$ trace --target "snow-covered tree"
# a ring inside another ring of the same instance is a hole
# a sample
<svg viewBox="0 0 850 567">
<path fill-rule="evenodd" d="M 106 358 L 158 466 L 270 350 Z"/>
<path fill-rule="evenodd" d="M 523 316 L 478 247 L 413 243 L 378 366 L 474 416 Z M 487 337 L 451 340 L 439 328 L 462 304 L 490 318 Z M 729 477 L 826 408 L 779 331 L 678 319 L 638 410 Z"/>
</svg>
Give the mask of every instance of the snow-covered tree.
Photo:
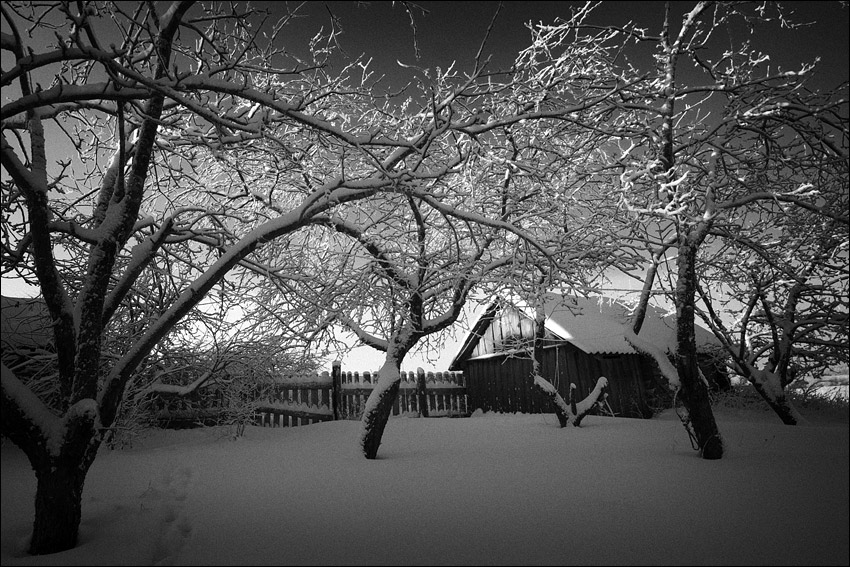
<svg viewBox="0 0 850 567">
<path fill-rule="evenodd" d="M 804 421 L 786 394 L 787 387 L 799 378 L 816 377 L 823 372 L 848 362 L 848 327 L 850 323 L 848 260 L 849 235 L 846 223 L 809 211 L 797 211 L 793 214 L 770 210 L 751 215 L 747 230 L 726 235 L 724 247 L 701 259 L 698 313 L 722 342 L 735 372 L 749 381 L 784 423 L 793 425 Z M 836 217 L 847 216 L 848 207 L 846 185 L 847 174 L 831 176 L 825 168 L 809 176 Z"/>
<path fill-rule="evenodd" d="M 116 419 L 128 382 L 148 354 L 226 274 L 264 240 L 298 228 L 304 208 L 242 240 L 206 266 L 207 257 L 182 256 L 176 241 L 217 239 L 220 227 L 210 220 L 217 212 L 196 206 L 192 196 L 206 191 L 193 167 L 194 158 L 261 136 L 267 122 L 288 122 L 296 131 L 339 130 L 310 112 L 314 98 L 322 98 L 341 79 L 319 73 L 326 58 L 317 39 L 310 64 L 287 57 L 273 42 L 286 21 L 266 23 L 260 13 L 238 13 L 226 8 L 177 1 L 169 5 L 105 3 L 41 4 L 8 2 L 0 7 L 3 22 L 2 49 L 13 58 L 3 71 L 2 139 L 4 271 L 16 270 L 39 286 L 51 320 L 57 354 L 60 396 L 50 408 L 4 365 L 2 380 L 2 432 L 22 448 L 31 461 L 38 480 L 31 554 L 51 553 L 73 547 L 77 540 L 83 483 L 104 436 Z M 164 247 L 195 268 L 196 276 L 180 282 L 181 287 L 164 310 L 143 321 L 137 334 L 124 334 L 117 352 L 106 351 L 118 321 L 132 321 L 131 289 L 141 273 L 152 267 Z M 324 190 L 340 190 L 346 179 Z M 256 38 L 263 27 L 268 33 L 261 42 Z M 288 93 L 281 84 L 294 85 Z"/>
<path fill-rule="evenodd" d="M 270 265 L 251 256 L 273 240 L 306 245 L 295 233 L 324 219 L 334 222 L 336 209 L 385 194 L 401 194 L 453 218 L 521 235 L 521 230 L 450 199 L 452 184 L 434 182 L 451 175 L 475 153 L 476 141 L 488 133 L 519 123 L 591 113 L 611 92 L 546 99 L 511 76 L 499 84 L 487 72 L 481 52 L 467 73 L 451 69 L 419 77 L 415 95 L 402 103 L 379 88 L 365 61 L 346 61 L 336 53 L 333 34 L 316 36 L 302 51 L 285 49 L 281 41 L 295 13 L 271 22 L 260 9 L 180 1 L 167 4 L 4 2 L 0 7 L 4 30 L 0 47 L 11 58 L 0 79 L 6 98 L 0 110 L 3 178 L 3 271 L 15 271 L 39 286 L 51 320 L 57 353 L 60 398 L 54 411 L 4 365 L 2 375 L 2 431 L 28 455 L 38 479 L 31 553 L 44 555 L 76 545 L 84 480 L 106 432 L 114 423 L 132 377 L 152 351 L 236 267 L 285 277 L 286 263 Z M 147 320 L 115 355 L 105 360 L 104 348 L 129 305 L 139 276 L 165 258 L 186 268 L 164 310 Z M 477 103 L 500 93 L 508 93 L 495 115 Z M 569 82 L 556 79 L 552 91 L 569 92 Z"/>
<path fill-rule="evenodd" d="M 584 53 L 594 46 L 580 43 L 558 62 L 521 62 L 509 71 L 497 72 L 486 68 L 484 41 L 470 69 L 424 70 L 421 91 L 398 106 L 381 107 L 382 128 L 412 136 L 424 128 L 433 132 L 423 148 L 399 161 L 391 191 L 370 199 L 341 203 L 331 214 L 316 214 L 307 222 L 312 228 L 286 237 L 267 247 L 260 262 L 275 282 L 262 303 L 295 314 L 281 319 L 296 327 L 296 320 L 313 321 L 314 341 L 333 340 L 325 331 L 332 322 L 343 325 L 363 343 L 386 353 L 386 360 L 364 413 L 363 451 L 367 458 L 374 458 L 399 384 L 399 368 L 405 356 L 455 321 L 474 287 L 495 290 L 525 277 L 525 265 L 543 261 L 560 273 L 581 273 L 584 259 L 601 253 L 603 240 L 608 252 L 616 251 L 599 205 L 576 196 L 582 181 L 574 175 L 600 138 L 595 126 L 604 115 L 608 98 L 620 88 L 615 77 L 601 90 L 583 77 Z M 255 144 L 230 154 L 218 177 L 227 178 L 229 194 L 252 201 L 259 217 L 286 210 L 285 198 L 273 182 L 286 164 L 274 143 L 261 150 Z M 345 153 L 343 167 L 353 176 L 372 167 L 372 154 Z M 371 118 L 360 109 L 338 109 L 335 115 L 342 123 L 363 124 Z M 320 163 L 333 148 L 318 144 L 310 158 Z M 257 152 L 267 152 L 269 159 L 262 161 Z M 603 194 L 597 190 L 593 197 L 604 202 Z M 246 172 L 244 164 L 257 163 Z"/>
<path fill-rule="evenodd" d="M 314 228 L 301 234 L 309 244 L 299 262 L 299 269 L 285 289 L 279 286 L 270 289 L 262 302 L 271 309 L 287 309 L 296 303 L 301 316 L 310 315 L 316 330 L 340 326 L 355 336 L 359 342 L 385 353 L 385 361 L 378 373 L 378 380 L 364 408 L 361 447 L 366 458 L 375 458 L 400 384 L 400 368 L 407 354 L 417 348 L 434 348 L 428 343 L 460 317 L 471 293 L 498 289 L 518 273 L 517 267 L 530 249 L 545 257 L 549 252 L 548 244 L 508 220 L 514 212 L 527 208 L 528 202 L 511 188 L 512 175 L 505 175 L 503 166 L 490 167 L 473 158 L 457 174 L 431 181 L 430 195 L 440 195 L 439 200 L 406 194 L 391 194 L 338 208 L 333 215 L 313 217 Z M 285 250 L 277 243 L 267 248 L 267 253 L 279 256 L 291 250 L 291 245 Z M 328 332 L 321 339 L 333 340 L 335 335 Z M 472 209 L 477 222 L 468 219 Z"/>
<path fill-rule="evenodd" d="M 388 196 L 385 202 L 370 213 L 371 222 L 357 223 L 351 218 L 338 217 L 326 219 L 326 230 L 333 230 L 352 242 L 347 247 L 345 242 L 338 243 L 347 253 L 346 262 L 350 268 L 341 273 L 345 283 L 337 282 L 328 290 L 333 296 L 327 303 L 326 316 L 340 323 L 357 337 L 360 342 L 385 353 L 385 361 L 378 373 L 378 380 L 364 407 L 361 446 L 366 458 L 375 458 L 400 385 L 400 369 L 406 355 L 424 339 L 448 328 L 461 315 L 471 290 L 489 276 L 512 261 L 512 257 L 499 251 L 493 231 L 474 224 L 456 220 L 416 199 L 400 196 Z"/>
<path fill-rule="evenodd" d="M 756 7 L 736 3 L 700 2 L 693 4 L 668 4 L 659 17 L 659 31 L 595 21 L 590 4 L 578 10 L 571 22 L 540 28 L 540 45 L 561 44 L 576 37 L 596 40 L 611 53 L 600 73 L 617 75 L 627 87 L 617 95 L 618 109 L 603 126 L 611 136 L 604 167 L 598 167 L 600 179 L 614 187 L 625 215 L 621 233 L 635 250 L 644 249 L 652 264 L 644 301 L 653 287 L 654 268 L 669 261 L 669 254 L 675 253 L 675 267 L 668 271 L 667 289 L 677 309 L 677 340 L 676 367 L 682 402 L 704 458 L 721 458 L 723 451 L 722 440 L 712 413 L 707 388 L 697 365 L 694 331 L 695 310 L 701 254 L 721 236 L 745 228 L 754 211 L 777 203 L 776 213 L 793 214 L 793 209 L 814 211 L 846 225 L 846 216 L 834 214 L 801 171 L 815 172 L 820 167 L 844 169 L 846 161 L 846 111 L 847 99 L 809 92 L 804 84 L 812 65 L 790 70 L 778 68 L 752 45 L 752 26 L 788 26 L 781 7 Z M 640 314 L 634 328 L 640 329 Z"/>
<path fill-rule="evenodd" d="M 546 328 L 545 295 L 551 287 L 551 273 L 542 269 L 534 291 L 523 293 L 527 297 L 531 298 L 534 309 L 534 337 L 531 345 L 532 373 L 533 384 L 550 402 L 561 427 L 565 427 L 569 424 L 578 427 L 585 416 L 599 404 L 605 401 L 607 394 L 608 381 L 606 377 L 600 375 L 593 390 L 582 400 L 578 402 L 574 399 L 575 384 L 570 384 L 568 400 L 564 400 L 555 386 L 544 377 L 541 359 L 545 342 Z"/>
</svg>

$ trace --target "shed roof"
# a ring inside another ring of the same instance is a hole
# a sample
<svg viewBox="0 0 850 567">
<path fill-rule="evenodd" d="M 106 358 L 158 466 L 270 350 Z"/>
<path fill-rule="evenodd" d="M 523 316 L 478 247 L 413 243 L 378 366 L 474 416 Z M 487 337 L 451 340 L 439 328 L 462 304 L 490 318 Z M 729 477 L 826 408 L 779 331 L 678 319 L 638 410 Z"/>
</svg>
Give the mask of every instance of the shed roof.
<svg viewBox="0 0 850 567">
<path fill-rule="evenodd" d="M 549 293 L 544 297 L 544 310 L 546 314 L 546 330 L 559 339 L 572 344 L 588 354 L 635 354 L 635 349 L 625 340 L 625 334 L 631 320 L 632 308 L 626 304 L 614 299 L 597 296 L 586 298 Z M 640 337 L 654 344 L 664 352 L 675 353 L 677 349 L 676 336 L 676 315 L 650 305 L 640 332 Z M 534 309 L 524 302 L 503 300 L 492 303 L 469 332 L 451 366 L 468 357 L 502 305 L 506 304 L 514 307 L 526 316 L 533 317 Z M 698 325 L 694 325 L 698 351 L 707 351 L 720 347 L 720 343 L 712 333 Z"/>
<path fill-rule="evenodd" d="M 548 317 L 547 326 L 553 333 L 589 353 L 634 353 L 635 351 L 625 339 L 625 328 L 631 325 L 633 308 L 619 301 L 599 296 L 587 298 L 574 297 L 564 297 L 550 293 L 544 305 Z M 649 305 L 639 336 L 657 345 L 664 352 L 675 353 L 677 349 L 676 332 L 676 315 L 654 306 Z M 711 332 L 696 323 L 695 328 L 696 341 L 698 350 L 705 350 L 722 345 Z"/>
</svg>

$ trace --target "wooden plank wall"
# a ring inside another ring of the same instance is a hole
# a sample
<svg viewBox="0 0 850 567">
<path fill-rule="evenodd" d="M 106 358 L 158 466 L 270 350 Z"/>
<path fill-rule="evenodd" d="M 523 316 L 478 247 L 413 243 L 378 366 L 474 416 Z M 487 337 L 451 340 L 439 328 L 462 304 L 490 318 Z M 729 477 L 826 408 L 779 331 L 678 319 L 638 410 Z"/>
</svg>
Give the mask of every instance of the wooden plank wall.
<svg viewBox="0 0 850 567">
<path fill-rule="evenodd" d="M 600 375 L 609 378 L 609 403 L 615 415 L 627 417 L 647 417 L 651 414 L 647 406 L 643 382 L 649 370 L 640 356 L 631 354 L 605 357 L 589 355 L 568 343 L 557 347 L 544 349 L 541 359 L 543 376 L 555 385 L 561 395 L 567 400 L 570 383 L 576 383 L 576 398 L 580 400 L 587 396 L 594 387 Z M 492 356 L 464 362 L 462 366 L 467 380 L 467 391 L 470 411 L 480 408 L 485 411 L 534 413 L 554 411 L 549 404 L 532 385 L 532 362 L 529 357 L 513 356 Z"/>
</svg>

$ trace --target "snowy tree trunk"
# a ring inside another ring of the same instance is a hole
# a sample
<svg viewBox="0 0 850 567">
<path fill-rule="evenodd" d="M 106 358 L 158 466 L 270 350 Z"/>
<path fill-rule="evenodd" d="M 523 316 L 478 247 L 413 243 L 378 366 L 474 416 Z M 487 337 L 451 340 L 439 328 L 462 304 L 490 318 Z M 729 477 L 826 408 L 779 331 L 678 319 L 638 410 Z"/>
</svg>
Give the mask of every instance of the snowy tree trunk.
<svg viewBox="0 0 850 567">
<path fill-rule="evenodd" d="M 101 442 L 99 421 L 96 403 L 91 399 L 83 399 L 70 406 L 62 417 L 58 417 L 21 383 L 11 370 L 2 364 L 2 395 L 0 399 L 0 412 L 3 434 L 24 451 L 28 458 L 37 478 L 33 532 L 28 552 L 36 556 L 69 550 L 76 545 L 81 517 L 81 498 L 85 477 L 96 455 Z"/>
<path fill-rule="evenodd" d="M 566 427 L 570 419 L 570 415 L 569 408 L 554 386 L 547 380 L 538 374 L 533 377 L 533 385 L 548 398 L 551 402 L 561 427 Z M 535 367 L 537 365 L 535 360 Z"/>
<path fill-rule="evenodd" d="M 587 397 L 577 404 L 573 404 L 573 418 L 572 423 L 575 427 L 579 427 L 584 417 L 598 404 L 602 402 L 607 394 L 608 383 L 608 379 L 603 376 L 598 379 L 593 391 L 589 393 Z"/>
<path fill-rule="evenodd" d="M 534 377 L 534 386 L 551 400 L 561 427 L 571 424 L 575 427 L 579 427 L 584 417 L 599 403 L 605 399 L 608 382 L 606 377 L 600 377 L 593 391 L 583 400 L 577 403 L 572 399 L 569 405 L 550 382 L 538 375 Z M 575 384 L 571 384 L 571 395 L 575 388 Z"/>
<path fill-rule="evenodd" d="M 784 390 L 780 384 L 780 378 L 775 374 L 767 371 L 750 367 L 745 369 L 747 373 L 747 377 L 755 389 L 779 417 L 785 425 L 796 425 L 807 422 L 787 398 Z"/>
<path fill-rule="evenodd" d="M 94 400 L 86 400 L 72 406 L 53 433 L 58 439 L 48 437 L 45 441 L 29 447 L 27 453 L 36 474 L 37 482 L 33 531 L 29 552 L 34 555 L 50 554 L 71 549 L 76 546 L 81 518 L 81 497 L 86 474 L 94 460 L 101 442 L 96 420 L 96 414 L 89 409 Z"/>
<path fill-rule="evenodd" d="M 541 292 L 539 292 L 536 299 L 535 312 L 535 331 L 532 356 L 533 372 L 533 385 L 546 396 L 551 402 L 561 427 L 566 427 L 570 416 L 569 408 L 554 386 L 542 376 L 542 364 L 541 360 L 543 343 L 545 335 L 545 311 Z"/>
<path fill-rule="evenodd" d="M 71 549 L 76 546 L 81 518 L 81 499 L 87 466 L 69 459 L 50 459 L 46 464 L 36 468 L 37 485 L 35 503 L 35 515 L 32 538 L 28 552 L 33 555 L 51 554 Z"/>
<path fill-rule="evenodd" d="M 752 382 L 756 390 L 779 417 L 785 425 L 799 425 L 805 421 L 796 409 L 787 398 L 784 393 L 775 397 L 770 394 L 764 386 L 756 382 Z"/>
<path fill-rule="evenodd" d="M 394 403 L 400 387 L 400 366 L 401 358 L 394 353 L 388 352 L 384 364 L 378 374 L 378 382 L 367 400 L 362 419 L 361 445 L 364 455 L 368 459 L 375 459 Z"/>
<path fill-rule="evenodd" d="M 535 332 L 532 357 L 533 369 L 533 385 L 547 397 L 551 402 L 561 427 L 566 427 L 568 423 L 578 428 L 582 420 L 598 402 L 604 399 L 606 388 L 608 384 L 607 378 L 600 377 L 593 391 L 577 405 L 574 399 L 575 384 L 570 384 L 570 403 L 568 404 L 559 393 L 552 383 L 543 377 L 541 358 L 545 333 L 545 312 L 541 293 L 536 299 L 535 314 Z"/>
<path fill-rule="evenodd" d="M 711 408 L 708 385 L 703 379 L 698 365 L 694 326 L 695 322 L 694 307 L 696 288 L 696 276 L 695 267 L 698 245 L 695 241 L 698 236 L 686 231 L 679 239 L 678 276 L 676 291 L 677 327 L 677 370 L 681 386 L 680 396 L 688 412 L 691 425 L 702 457 L 706 459 L 720 459 L 723 454 L 723 443 Z"/>
</svg>

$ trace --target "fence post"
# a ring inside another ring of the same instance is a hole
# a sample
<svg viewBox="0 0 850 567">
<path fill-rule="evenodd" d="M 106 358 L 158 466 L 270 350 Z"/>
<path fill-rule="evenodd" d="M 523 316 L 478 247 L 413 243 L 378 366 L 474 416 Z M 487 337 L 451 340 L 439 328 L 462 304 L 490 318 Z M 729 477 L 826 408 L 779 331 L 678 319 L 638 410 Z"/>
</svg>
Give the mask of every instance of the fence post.
<svg viewBox="0 0 850 567">
<path fill-rule="evenodd" d="M 417 401 L 419 417 L 429 417 L 428 402 L 426 390 L 426 377 L 424 369 L 421 368 L 417 368 Z"/>
<path fill-rule="evenodd" d="M 340 406 L 342 390 L 341 387 L 341 360 L 335 360 L 332 364 L 332 370 L 331 374 L 332 378 L 332 384 L 331 399 L 333 419 L 336 420 L 340 420 Z"/>
</svg>

